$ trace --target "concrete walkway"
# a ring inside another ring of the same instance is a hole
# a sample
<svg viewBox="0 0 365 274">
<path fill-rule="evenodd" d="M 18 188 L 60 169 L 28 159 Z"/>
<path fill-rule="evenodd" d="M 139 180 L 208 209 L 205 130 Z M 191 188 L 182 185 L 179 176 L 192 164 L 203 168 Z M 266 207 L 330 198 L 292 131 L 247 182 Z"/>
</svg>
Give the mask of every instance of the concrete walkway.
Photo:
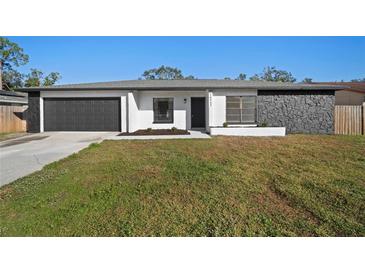
<svg viewBox="0 0 365 274">
<path fill-rule="evenodd" d="M 0 186 L 4 185 L 40 169 L 47 164 L 59 160 L 77 152 L 95 142 L 100 142 L 108 137 L 117 135 L 119 133 L 85 132 L 49 132 L 27 135 L 27 136 L 1 142 L 0 143 Z"/>
<path fill-rule="evenodd" d="M 190 134 L 191 135 L 160 135 L 140 136 L 112 136 L 106 139 L 111 140 L 154 140 L 175 139 L 207 139 L 212 138 L 208 134 L 201 131 L 191 130 L 189 130 Z"/>
</svg>

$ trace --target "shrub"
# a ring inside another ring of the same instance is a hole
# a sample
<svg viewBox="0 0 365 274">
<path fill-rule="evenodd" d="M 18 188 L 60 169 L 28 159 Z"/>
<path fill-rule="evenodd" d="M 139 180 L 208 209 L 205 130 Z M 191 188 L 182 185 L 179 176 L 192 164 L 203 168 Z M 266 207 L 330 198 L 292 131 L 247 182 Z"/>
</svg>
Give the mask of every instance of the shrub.
<svg viewBox="0 0 365 274">
<path fill-rule="evenodd" d="M 267 127 L 268 125 L 266 121 L 262 122 L 259 126 L 260 127 Z"/>
<path fill-rule="evenodd" d="M 151 132 L 152 130 L 152 128 L 147 128 L 147 132 Z"/>
<path fill-rule="evenodd" d="M 177 128 L 176 127 L 172 127 L 171 130 L 173 132 L 177 131 Z"/>
<path fill-rule="evenodd" d="M 223 127 L 228 127 L 228 123 L 226 122 L 224 122 L 223 125 Z"/>
</svg>

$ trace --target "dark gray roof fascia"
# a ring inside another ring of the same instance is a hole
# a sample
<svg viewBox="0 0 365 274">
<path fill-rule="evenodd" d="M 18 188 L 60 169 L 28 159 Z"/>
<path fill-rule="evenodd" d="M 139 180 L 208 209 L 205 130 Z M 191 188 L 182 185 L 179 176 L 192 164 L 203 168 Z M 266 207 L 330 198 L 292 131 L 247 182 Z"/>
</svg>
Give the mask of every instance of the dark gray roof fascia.
<svg viewBox="0 0 365 274">
<path fill-rule="evenodd" d="M 117 81 L 90 83 L 78 84 L 58 85 L 46 87 L 33 87 L 16 89 L 19 91 L 25 92 L 53 90 L 175 90 L 179 89 L 188 90 L 225 89 L 248 89 L 271 90 L 338 90 L 346 88 L 345 86 L 322 84 L 283 83 L 279 82 L 254 81 L 238 80 L 127 80 L 125 81 Z"/>
</svg>

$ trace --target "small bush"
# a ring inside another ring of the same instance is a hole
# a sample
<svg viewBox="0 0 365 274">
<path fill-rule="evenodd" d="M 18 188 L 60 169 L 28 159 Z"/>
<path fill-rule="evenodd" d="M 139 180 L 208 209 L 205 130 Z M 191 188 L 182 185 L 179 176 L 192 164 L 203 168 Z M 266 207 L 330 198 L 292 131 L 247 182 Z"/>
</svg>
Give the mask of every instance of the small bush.
<svg viewBox="0 0 365 274">
<path fill-rule="evenodd" d="M 228 123 L 226 122 L 224 122 L 223 125 L 223 127 L 226 127 L 224 128 L 228 127 Z"/>
<path fill-rule="evenodd" d="M 267 127 L 268 125 L 266 121 L 262 122 L 259 126 L 260 127 Z"/>
<path fill-rule="evenodd" d="M 176 127 L 172 127 L 171 130 L 173 132 L 177 131 L 178 129 Z"/>
<path fill-rule="evenodd" d="M 147 132 L 151 132 L 152 130 L 152 128 L 147 128 Z"/>
</svg>

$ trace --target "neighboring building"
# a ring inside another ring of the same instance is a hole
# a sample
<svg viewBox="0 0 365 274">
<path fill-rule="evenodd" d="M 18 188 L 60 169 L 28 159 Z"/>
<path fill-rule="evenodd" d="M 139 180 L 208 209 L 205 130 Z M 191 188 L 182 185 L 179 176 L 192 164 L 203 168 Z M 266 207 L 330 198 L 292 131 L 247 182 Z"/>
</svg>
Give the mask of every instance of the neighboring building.
<svg viewBox="0 0 365 274">
<path fill-rule="evenodd" d="M 338 105 L 362 105 L 365 101 L 365 82 L 328 82 L 326 83 L 317 83 L 320 84 L 324 84 L 335 85 L 344 86 L 347 88 L 340 90 L 336 91 L 336 95 L 335 93 L 336 99 L 335 104 Z"/>
<path fill-rule="evenodd" d="M 27 98 L 26 94 L 21 94 L 16 92 L 10 91 L 0 90 L 0 105 L 9 105 L 18 106 L 27 105 Z"/>
<path fill-rule="evenodd" d="M 336 91 L 336 105 L 360 105 L 365 102 L 365 83 L 344 83 L 342 84 L 349 87 L 343 90 Z"/>
<path fill-rule="evenodd" d="M 286 127 L 288 133 L 316 133 L 331 134 L 334 130 L 334 119 L 335 91 L 344 88 L 337 85 L 307 84 L 301 84 L 255 81 L 227 80 L 135 80 L 80 84 L 62 85 L 47 87 L 24 88 L 20 90 L 29 93 L 29 104 L 27 117 L 28 129 L 32 132 L 55 131 L 110 131 L 133 132 L 139 129 L 151 128 L 156 129 L 175 127 L 181 129 L 203 128 L 209 132 L 211 127 L 222 127 L 226 122 L 229 126 L 242 127 L 260 125 L 272 127 Z"/>
</svg>

